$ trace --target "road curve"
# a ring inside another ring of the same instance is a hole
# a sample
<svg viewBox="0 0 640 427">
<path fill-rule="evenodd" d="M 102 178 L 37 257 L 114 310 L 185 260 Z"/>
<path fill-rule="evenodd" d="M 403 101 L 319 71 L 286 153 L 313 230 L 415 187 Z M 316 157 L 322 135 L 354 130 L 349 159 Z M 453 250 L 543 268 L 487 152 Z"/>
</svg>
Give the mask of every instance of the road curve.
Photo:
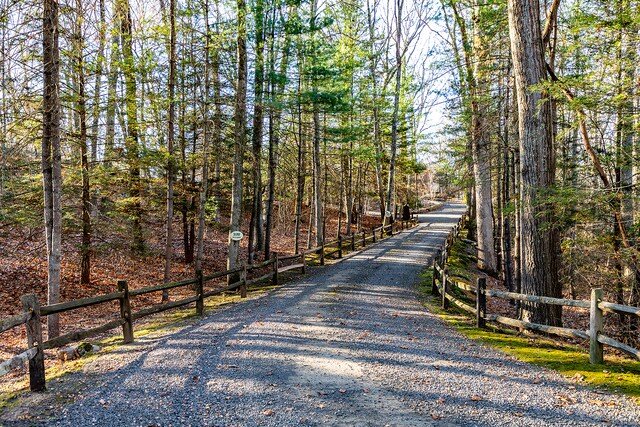
<svg viewBox="0 0 640 427">
<path fill-rule="evenodd" d="M 482 426 L 598 425 L 606 421 L 615 425 L 639 425 L 639 409 L 626 398 L 603 394 L 568 382 L 557 374 L 521 363 L 502 353 L 467 340 L 423 308 L 414 285 L 450 229 L 464 211 L 463 205 L 448 203 L 442 210 L 420 217 L 423 223 L 417 228 L 395 236 L 334 265 L 313 270 L 309 274 L 277 290 L 210 315 L 199 322 L 168 335 L 121 348 L 128 362 L 110 372 L 94 374 L 94 384 L 75 402 L 57 412 L 45 425 L 74 426 L 81 424 L 117 426 L 422 426 L 439 425 Z M 93 371 L 101 370 L 99 358 Z"/>
</svg>

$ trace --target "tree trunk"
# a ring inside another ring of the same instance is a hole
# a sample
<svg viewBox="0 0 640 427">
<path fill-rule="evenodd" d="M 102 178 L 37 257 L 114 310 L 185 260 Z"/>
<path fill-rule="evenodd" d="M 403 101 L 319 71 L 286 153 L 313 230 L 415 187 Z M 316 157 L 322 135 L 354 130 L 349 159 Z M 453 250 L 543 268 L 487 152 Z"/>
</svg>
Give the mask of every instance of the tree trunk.
<svg viewBox="0 0 640 427">
<path fill-rule="evenodd" d="M 167 191 L 166 206 L 165 251 L 164 283 L 170 283 L 171 265 L 173 254 L 173 227 L 174 205 L 174 192 L 173 188 L 174 180 L 174 150 L 176 105 L 175 98 L 176 55 L 176 30 L 175 26 L 176 0 L 170 0 L 169 9 L 169 22 L 170 30 L 169 53 L 169 76 L 168 81 L 169 105 L 167 129 L 167 153 L 168 157 L 167 166 Z M 162 302 L 168 301 L 168 291 L 164 290 L 162 294 Z"/>
<path fill-rule="evenodd" d="M 552 185 L 554 180 L 555 164 L 550 105 L 539 87 L 546 77 L 540 25 L 540 6 L 538 0 L 508 0 L 510 34 L 515 84 L 519 114 L 520 170 L 521 174 L 520 195 L 520 204 L 521 224 L 520 228 L 522 292 L 526 294 L 561 297 L 562 291 L 557 275 L 558 267 L 556 234 L 553 228 L 549 208 L 542 199 L 542 193 Z M 524 303 L 522 317 L 526 321 L 551 325 L 561 325 L 561 307 L 542 304 Z"/>
<path fill-rule="evenodd" d="M 120 43 L 123 57 L 122 68 L 125 80 L 125 97 L 127 129 L 125 140 L 126 155 L 129 168 L 129 195 L 131 200 L 130 213 L 132 220 L 132 251 L 139 253 L 143 253 L 145 246 L 142 227 L 142 188 L 139 152 L 139 125 L 137 115 L 138 104 L 137 99 L 137 85 L 135 75 L 135 67 L 133 51 L 133 45 L 132 26 L 129 0 L 117 0 L 118 19 L 120 26 Z"/>
<path fill-rule="evenodd" d="M 395 185 L 395 174 L 398 140 L 399 110 L 402 75 L 402 16 L 404 0 L 396 0 L 395 4 L 396 16 L 395 52 L 396 66 L 395 74 L 396 80 L 395 84 L 393 113 L 391 127 L 391 140 L 389 170 L 385 205 L 386 209 L 390 211 L 393 206 L 392 201 Z M 390 223 L 391 217 L 385 216 L 384 224 Z"/>
<path fill-rule="evenodd" d="M 249 263 L 253 263 L 256 252 L 261 251 L 264 246 L 264 239 L 262 219 L 262 175 L 261 171 L 262 155 L 263 121 L 264 56 L 264 7 L 263 0 L 256 0 L 254 13 L 255 25 L 255 65 L 254 88 L 254 107 L 252 141 L 253 167 L 253 200 L 249 233 L 248 253 Z"/>
<path fill-rule="evenodd" d="M 280 142 L 280 131 L 282 112 L 280 108 L 271 106 L 269 110 L 269 138 L 268 197 L 266 212 L 265 241 L 265 260 L 271 256 L 271 237 L 273 225 L 273 215 L 276 180 L 277 159 L 278 157 L 277 153 Z M 278 74 L 278 80 L 273 79 L 271 83 L 271 93 L 272 103 L 284 95 L 285 83 L 285 79 L 283 78 L 286 74 L 289 63 L 290 38 L 287 32 L 282 49 L 282 56 Z M 275 55 L 272 51 L 271 58 L 271 75 L 274 75 L 275 69 Z M 274 35 L 272 31 L 271 38 L 272 47 L 274 43 Z"/>
<path fill-rule="evenodd" d="M 497 271 L 497 265 L 494 236 L 491 173 L 490 128 L 486 122 L 487 108 L 487 94 L 491 92 L 485 70 L 490 67 L 490 58 L 487 50 L 489 41 L 484 32 L 482 11 L 476 0 L 476 4 L 474 8 L 475 20 L 473 39 L 473 68 L 469 67 L 469 73 L 472 73 L 470 89 L 472 117 L 472 126 L 471 130 L 474 179 L 475 183 L 476 218 L 478 250 L 478 267 L 491 275 L 495 275 Z"/>
<path fill-rule="evenodd" d="M 81 256 L 81 273 L 80 284 L 90 284 L 91 260 L 91 220 L 90 213 L 91 209 L 88 152 L 87 112 L 86 103 L 86 83 L 83 46 L 85 42 L 83 32 L 82 34 L 83 7 L 82 0 L 76 0 L 76 14 L 74 44 L 75 68 L 74 72 L 77 89 L 77 115 L 79 123 L 79 142 L 81 153 L 82 199 L 82 239 L 80 252 Z"/>
<path fill-rule="evenodd" d="M 321 246 L 323 239 L 323 234 L 322 203 L 321 180 L 322 175 L 321 170 L 321 164 L 320 151 L 321 139 L 320 134 L 321 130 L 320 117 L 320 107 L 318 102 L 314 100 L 313 105 L 313 124 L 314 128 L 313 145 L 314 179 L 314 214 L 316 234 L 316 246 Z M 313 37 L 317 37 L 316 33 L 316 29 L 317 0 L 312 0 L 311 11 L 311 31 Z M 314 92 L 318 91 L 314 84 Z"/>
<path fill-rule="evenodd" d="M 114 155 L 115 127 L 117 103 L 117 88 L 119 60 L 120 55 L 118 38 L 114 35 L 111 41 L 110 61 L 109 65 L 106 110 L 106 122 L 105 139 L 104 162 L 106 167 L 109 168 Z M 114 21 L 114 32 L 119 31 L 120 24 L 119 23 L 120 17 L 116 10 Z"/>
<path fill-rule="evenodd" d="M 203 126 L 203 155 L 202 178 L 200 189 L 198 216 L 198 227 L 195 263 L 195 273 L 202 272 L 203 245 L 205 226 L 205 216 L 208 188 L 209 164 L 208 154 L 209 146 L 209 106 L 210 99 L 209 95 L 210 87 L 210 49 L 211 39 L 209 19 L 209 0 L 204 0 L 205 37 L 204 64 L 204 101 L 201 107 Z"/>
<path fill-rule="evenodd" d="M 42 169 L 43 175 L 45 231 L 47 246 L 48 270 L 48 305 L 60 302 L 60 278 L 62 210 L 61 205 L 61 188 L 62 182 L 60 140 L 59 53 L 58 1 L 54 0 L 45 0 L 43 14 L 43 105 Z M 59 336 L 60 331 L 59 314 L 48 316 L 47 323 L 48 339 Z"/>
<path fill-rule="evenodd" d="M 231 233 L 235 231 L 241 231 L 242 211 L 242 194 L 243 162 L 245 143 L 246 113 L 247 69 L 246 31 L 246 0 L 237 0 L 238 29 L 237 27 L 237 75 L 234 111 L 234 156 L 231 210 L 229 232 L 227 269 L 231 270 L 239 266 L 240 241 L 231 239 Z M 239 278 L 238 274 L 228 275 L 228 283 L 235 283 Z"/>
<path fill-rule="evenodd" d="M 369 34 L 369 41 L 372 50 L 370 54 L 369 72 L 372 83 L 372 95 L 371 93 L 373 108 L 372 107 L 373 123 L 373 141 L 375 153 L 376 180 L 381 218 L 381 222 L 384 222 L 385 214 L 386 210 L 385 205 L 385 200 L 382 165 L 382 151 L 380 139 L 380 114 L 378 104 L 378 84 L 376 68 L 376 56 L 373 51 L 375 40 L 375 6 L 372 8 L 369 0 L 367 0 L 367 18 Z"/>
</svg>

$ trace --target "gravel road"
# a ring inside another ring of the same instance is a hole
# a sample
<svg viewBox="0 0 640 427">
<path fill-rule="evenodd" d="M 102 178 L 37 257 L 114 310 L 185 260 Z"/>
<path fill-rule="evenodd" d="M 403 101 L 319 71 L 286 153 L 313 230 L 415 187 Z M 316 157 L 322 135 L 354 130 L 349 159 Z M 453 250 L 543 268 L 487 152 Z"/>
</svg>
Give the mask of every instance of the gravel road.
<svg viewBox="0 0 640 427">
<path fill-rule="evenodd" d="M 396 236 L 332 266 L 312 270 L 310 274 L 282 288 L 234 306 L 169 335 L 123 348 L 124 365 L 97 378 L 95 385 L 83 392 L 82 398 L 58 412 L 45 425 L 58 426 L 96 425 L 107 426 L 440 426 L 533 426 L 640 425 L 640 408 L 624 397 L 606 394 L 569 382 L 555 373 L 521 363 L 498 351 L 470 342 L 422 307 L 414 283 L 465 208 L 459 204 L 447 204 L 442 210 L 422 216 L 422 226 Z"/>
</svg>

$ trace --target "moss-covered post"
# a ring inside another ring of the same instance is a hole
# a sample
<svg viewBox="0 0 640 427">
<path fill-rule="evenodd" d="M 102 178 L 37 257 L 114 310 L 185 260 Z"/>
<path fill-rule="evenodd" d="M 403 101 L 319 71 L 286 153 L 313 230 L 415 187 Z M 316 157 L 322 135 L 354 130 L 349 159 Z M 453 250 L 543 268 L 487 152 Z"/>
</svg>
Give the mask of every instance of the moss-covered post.
<svg viewBox="0 0 640 427">
<path fill-rule="evenodd" d="M 376 238 L 375 227 L 372 227 L 372 242 L 375 243 L 376 243 Z"/>
<path fill-rule="evenodd" d="M 31 313 L 30 317 L 26 323 L 27 340 L 29 349 L 36 348 L 36 354 L 30 358 L 28 363 L 29 369 L 29 382 L 31 391 L 44 391 L 46 388 L 44 358 L 41 321 L 40 312 L 40 308 L 36 294 L 23 295 L 21 299 L 24 312 Z"/>
<path fill-rule="evenodd" d="M 325 242 L 323 239 L 321 247 L 320 260 L 320 265 L 324 266 L 325 264 Z"/>
<path fill-rule="evenodd" d="M 598 341 L 598 336 L 603 332 L 603 312 L 599 305 L 603 297 L 603 288 L 594 288 L 591 293 L 590 322 L 590 364 L 599 364 L 603 363 L 603 344 Z"/>
<path fill-rule="evenodd" d="M 343 256 L 343 244 L 342 237 L 339 233 L 338 238 L 338 258 L 342 258 Z"/>
</svg>

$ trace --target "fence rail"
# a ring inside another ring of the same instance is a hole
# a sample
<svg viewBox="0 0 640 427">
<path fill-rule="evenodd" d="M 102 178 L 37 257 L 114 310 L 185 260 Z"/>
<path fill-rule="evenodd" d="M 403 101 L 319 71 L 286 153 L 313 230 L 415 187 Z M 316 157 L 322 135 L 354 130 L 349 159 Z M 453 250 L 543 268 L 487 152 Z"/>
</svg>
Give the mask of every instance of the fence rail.
<svg viewBox="0 0 640 427">
<path fill-rule="evenodd" d="M 453 243 L 458 236 L 462 224 L 458 223 L 448 235 L 444 248 L 438 252 L 433 262 L 432 293 L 440 296 L 442 307 L 446 309 L 450 303 L 476 317 L 476 327 L 484 327 L 488 321 L 522 329 L 556 335 L 569 338 L 587 340 L 590 344 L 590 363 L 595 364 L 604 363 L 604 345 L 612 347 L 640 360 L 640 350 L 639 350 L 603 334 L 604 314 L 606 312 L 640 317 L 640 308 L 603 301 L 603 289 L 592 289 L 591 300 L 575 300 L 523 294 L 492 289 L 486 289 L 486 277 L 479 277 L 475 285 L 450 279 L 446 264 Z M 589 330 L 581 330 L 541 324 L 529 322 L 496 314 L 487 314 L 487 297 L 538 304 L 546 304 L 572 307 L 589 310 L 590 315 Z M 453 287 L 465 293 L 468 299 L 475 297 L 475 307 L 453 294 Z"/>
<path fill-rule="evenodd" d="M 366 247 L 368 239 L 374 242 L 418 225 L 417 216 L 412 215 L 411 221 L 397 221 L 389 225 L 371 229 L 371 234 L 365 231 L 347 236 L 340 236 L 335 240 L 290 256 L 281 257 L 275 252 L 271 259 L 255 265 L 246 265 L 236 268 L 205 275 L 198 271 L 195 278 L 169 283 L 129 290 L 128 283 L 121 280 L 117 281 L 118 292 L 59 303 L 40 307 L 35 294 L 22 296 L 23 312 L 0 321 L 0 334 L 21 325 L 26 325 L 28 349 L 13 358 L 0 363 L 0 376 L 5 374 L 21 366 L 28 360 L 29 366 L 30 390 L 35 391 L 45 390 L 44 350 L 58 347 L 118 328 L 122 327 L 124 343 L 131 343 L 134 339 L 133 322 L 147 316 L 195 303 L 196 315 L 204 315 L 204 299 L 228 292 L 239 291 L 241 298 L 247 297 L 247 287 L 271 279 L 272 285 L 278 285 L 280 273 L 299 269 L 302 274 L 306 273 L 309 257 L 319 257 L 319 264 L 324 265 L 326 256 L 343 257 L 344 252 Z M 75 331 L 44 341 L 42 335 L 41 317 L 66 312 L 114 301 L 119 301 L 118 318 L 97 327 Z M 143 295 L 192 285 L 194 295 L 177 301 L 167 302 L 144 308 L 136 312 L 131 312 L 131 299 Z M 226 286 L 205 292 L 204 283 L 221 278 L 239 275 L 239 280 Z M 247 275 L 266 268 L 271 268 L 270 272 L 248 280 Z M 335 250 L 326 251 L 335 246 Z"/>
</svg>

